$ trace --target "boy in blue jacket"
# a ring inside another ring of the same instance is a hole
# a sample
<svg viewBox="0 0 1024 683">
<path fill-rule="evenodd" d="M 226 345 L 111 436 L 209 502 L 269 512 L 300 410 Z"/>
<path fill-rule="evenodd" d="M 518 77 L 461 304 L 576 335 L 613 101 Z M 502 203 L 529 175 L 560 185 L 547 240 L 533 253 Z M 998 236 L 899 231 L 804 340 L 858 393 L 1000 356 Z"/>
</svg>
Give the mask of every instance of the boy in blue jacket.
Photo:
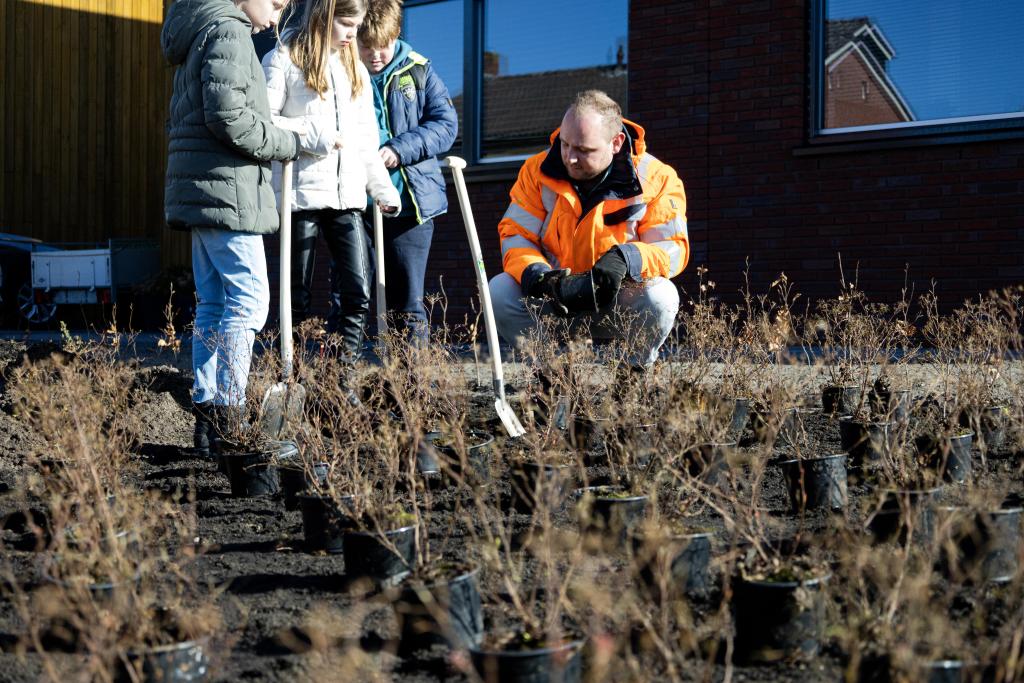
<svg viewBox="0 0 1024 683">
<path fill-rule="evenodd" d="M 396 329 L 404 331 L 411 342 L 422 345 L 429 339 L 429 332 L 423 299 L 426 264 L 433 233 L 433 218 L 447 212 L 445 183 L 437 157 L 450 149 L 457 135 L 457 116 L 447 88 L 427 58 L 414 51 L 408 43 L 398 39 L 402 21 L 402 0 L 370 0 L 367 13 L 358 34 L 360 57 L 370 73 L 380 136 L 380 154 L 402 199 L 402 214 L 385 224 L 384 251 L 388 313 Z"/>
</svg>

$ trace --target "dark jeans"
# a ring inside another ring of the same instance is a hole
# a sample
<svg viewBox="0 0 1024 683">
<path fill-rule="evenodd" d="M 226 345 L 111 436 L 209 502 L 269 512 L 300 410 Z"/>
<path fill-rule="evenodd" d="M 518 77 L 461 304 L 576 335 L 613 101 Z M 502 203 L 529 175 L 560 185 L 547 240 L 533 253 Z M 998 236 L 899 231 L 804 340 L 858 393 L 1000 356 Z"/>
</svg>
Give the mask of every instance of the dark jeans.
<svg viewBox="0 0 1024 683">
<path fill-rule="evenodd" d="M 344 350 L 354 358 L 362 352 L 366 325 L 369 317 L 372 280 L 369 242 L 363 228 L 361 212 L 354 210 L 321 209 L 294 212 L 292 216 L 293 244 L 292 272 L 293 316 L 297 322 L 307 318 L 311 308 L 317 234 L 323 234 L 332 258 L 331 279 L 331 308 L 327 323 L 327 331 L 341 335 Z"/>
<path fill-rule="evenodd" d="M 417 225 L 415 215 L 392 219 L 384 218 L 384 233 L 385 292 L 389 322 L 406 335 L 410 342 L 424 346 L 430 337 L 426 310 L 423 303 L 425 274 L 434 227 L 431 219 Z M 370 241 L 373 235 L 372 212 L 367 212 L 364 216 Z"/>
</svg>

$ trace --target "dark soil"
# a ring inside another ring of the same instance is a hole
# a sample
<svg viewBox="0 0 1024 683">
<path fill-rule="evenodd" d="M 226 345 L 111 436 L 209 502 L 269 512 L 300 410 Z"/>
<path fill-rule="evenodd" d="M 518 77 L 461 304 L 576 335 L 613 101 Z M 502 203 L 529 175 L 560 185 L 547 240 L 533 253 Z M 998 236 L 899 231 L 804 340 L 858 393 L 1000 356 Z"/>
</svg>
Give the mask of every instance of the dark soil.
<svg viewBox="0 0 1024 683">
<path fill-rule="evenodd" d="M 227 479 L 212 461 L 190 457 L 183 448 L 190 444 L 192 420 L 187 408 L 191 379 L 181 367 L 188 359 L 157 358 L 141 363 L 138 381 L 149 388 L 139 409 L 145 428 L 134 461 L 138 468 L 127 475 L 140 486 L 157 489 L 195 509 L 199 519 L 199 544 L 207 550 L 198 561 L 198 574 L 211 585 L 224 615 L 224 627 L 212 642 L 214 681 L 290 681 L 311 678 L 319 660 L 308 651 L 311 642 L 322 643 L 323 636 L 307 625 L 311 610 L 330 609 L 350 620 L 347 642 L 333 642 L 334 648 L 357 647 L 367 655 L 370 669 L 392 672 L 393 681 L 465 680 L 439 657 L 418 656 L 404 661 L 393 654 L 398 628 L 384 595 L 346 576 L 344 556 L 305 552 L 300 512 L 286 511 L 281 501 L 270 498 L 232 499 Z M 792 515 L 780 470 L 769 466 L 763 484 L 764 510 L 779 538 L 805 533 L 826 533 L 837 524 L 859 529 L 868 497 L 866 485 L 850 486 L 851 501 L 845 522 L 825 513 L 800 519 Z M 454 489 L 441 487 L 432 492 L 435 510 L 429 527 L 432 551 L 454 562 L 473 562 L 476 551 L 470 548 L 466 525 L 475 523 L 466 497 Z M 0 520 L 24 508 L 17 482 L 28 450 L 42 441 L 7 411 L 0 411 Z M 843 659 L 834 642 L 825 642 L 824 653 L 811 663 L 734 668 L 733 681 L 836 681 L 842 679 Z M 40 655 L 31 652 L 18 654 L 23 628 L 8 597 L 0 597 L 0 681 L 36 681 L 42 674 Z M 1019 462 L 1005 453 L 975 463 L 975 479 L 978 487 L 997 486 L 1024 493 Z M 514 626 L 513 613 L 499 578 L 482 571 L 479 578 L 488 631 Z M 17 528 L 4 531 L 2 553 L 16 580 L 30 588 L 38 583 L 33 552 L 12 547 Z M 812 455 L 840 452 L 837 427 L 819 412 L 807 418 Z M 593 581 L 614 593 L 628 589 L 633 580 L 624 560 L 611 556 Z M 0 365 L 16 364 L 26 348 L 14 343 L 0 344 Z M 703 528 L 723 529 L 722 520 L 705 506 L 691 522 Z M 477 428 L 495 430 L 496 424 L 482 395 L 479 412 L 470 423 Z M 662 680 L 663 666 L 655 655 L 643 655 L 650 680 Z M 607 478 L 607 469 L 592 467 L 586 471 L 591 484 Z M 495 501 L 508 492 L 507 472 L 492 490 Z M 338 670 L 336 680 L 366 680 L 355 670 Z M 704 666 L 697 661 L 683 676 L 701 679 Z M 942 494 L 947 501 L 963 494 L 949 486 Z M 571 532 L 576 525 L 566 513 L 559 523 Z M 516 528 L 526 530 L 529 516 L 519 515 Z M 697 612 L 714 612 L 714 597 Z M 628 634 L 611 634 L 612 641 L 628 641 Z M 721 679 L 725 667 L 718 665 L 713 679 Z M 1008 605 L 1005 612 L 1012 614 L 1019 606 Z M 37 357 L 45 350 L 34 349 L 30 355 Z"/>
</svg>

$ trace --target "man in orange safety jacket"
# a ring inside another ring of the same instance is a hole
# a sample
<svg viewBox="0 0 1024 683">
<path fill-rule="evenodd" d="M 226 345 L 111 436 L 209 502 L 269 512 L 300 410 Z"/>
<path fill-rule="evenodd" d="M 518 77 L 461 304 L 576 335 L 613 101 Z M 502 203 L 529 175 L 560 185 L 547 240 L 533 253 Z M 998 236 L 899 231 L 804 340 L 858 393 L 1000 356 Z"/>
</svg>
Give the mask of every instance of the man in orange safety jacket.
<svg viewBox="0 0 1024 683">
<path fill-rule="evenodd" d="M 570 327 L 578 327 L 585 321 L 593 338 L 631 340 L 629 364 L 638 369 L 651 365 L 673 327 L 679 304 L 678 291 L 670 279 L 684 270 L 689 254 L 684 186 L 673 169 L 646 152 L 643 128 L 622 118 L 620 107 L 602 91 L 592 90 L 578 94 L 564 116 L 561 127 L 551 135 L 551 148 L 526 160 L 511 191 L 511 202 L 499 225 L 504 272 L 491 279 L 490 290 L 499 335 L 510 344 L 529 334 L 547 314 L 568 318 Z"/>
</svg>

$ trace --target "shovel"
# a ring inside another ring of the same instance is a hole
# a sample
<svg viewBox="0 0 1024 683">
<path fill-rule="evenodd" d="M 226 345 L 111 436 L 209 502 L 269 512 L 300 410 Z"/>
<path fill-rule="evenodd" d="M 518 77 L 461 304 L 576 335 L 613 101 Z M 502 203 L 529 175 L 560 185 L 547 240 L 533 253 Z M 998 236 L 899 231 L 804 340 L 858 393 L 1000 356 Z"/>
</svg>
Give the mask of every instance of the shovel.
<svg viewBox="0 0 1024 683">
<path fill-rule="evenodd" d="M 466 165 L 465 159 L 450 155 L 446 160 L 453 174 L 457 194 L 475 267 L 493 373 L 492 381 L 495 400 L 495 409 L 505 429 L 511 437 L 518 437 L 525 434 L 525 430 L 505 397 L 504 384 L 500 350 L 487 278 L 480 245 L 462 171 Z"/>
<path fill-rule="evenodd" d="M 283 161 L 280 209 L 280 267 L 279 290 L 279 317 L 281 360 L 281 380 L 269 388 L 263 397 L 261 426 L 264 434 L 273 439 L 282 439 L 288 423 L 296 424 L 301 417 L 306 394 L 305 387 L 291 380 L 293 369 L 293 349 L 290 281 L 291 273 L 291 210 L 292 188 L 292 161 Z"/>
</svg>

